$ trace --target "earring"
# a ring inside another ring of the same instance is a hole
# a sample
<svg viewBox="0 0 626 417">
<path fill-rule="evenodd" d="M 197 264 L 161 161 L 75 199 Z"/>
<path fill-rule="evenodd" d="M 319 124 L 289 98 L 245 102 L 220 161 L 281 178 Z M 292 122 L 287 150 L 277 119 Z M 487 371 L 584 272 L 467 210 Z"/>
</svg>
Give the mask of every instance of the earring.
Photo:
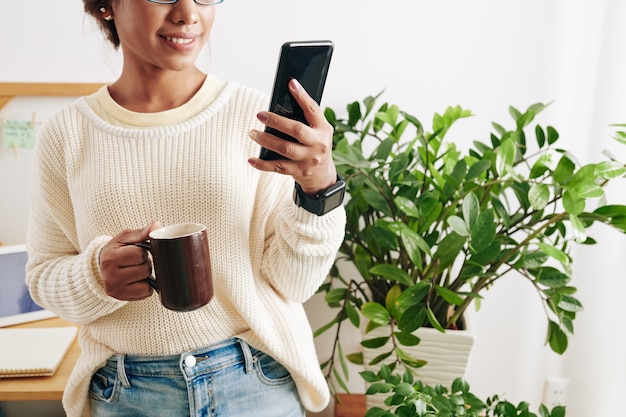
<svg viewBox="0 0 626 417">
<path fill-rule="evenodd" d="M 103 16 L 103 19 L 107 21 L 110 21 L 114 18 L 110 15 L 106 15 L 108 16 Z M 100 9 L 101 14 L 102 13 L 106 13 L 106 8 L 102 7 Z"/>
</svg>

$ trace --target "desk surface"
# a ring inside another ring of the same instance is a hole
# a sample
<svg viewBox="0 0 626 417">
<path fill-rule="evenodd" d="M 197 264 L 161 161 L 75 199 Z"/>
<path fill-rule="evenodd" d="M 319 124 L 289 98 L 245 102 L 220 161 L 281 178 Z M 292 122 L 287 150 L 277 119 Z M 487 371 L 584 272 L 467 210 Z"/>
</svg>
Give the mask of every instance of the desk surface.
<svg viewBox="0 0 626 417">
<path fill-rule="evenodd" d="M 5 378 L 0 379 L 0 401 L 51 400 L 60 400 L 71 372 L 77 360 L 80 353 L 80 349 L 76 337 L 65 357 L 57 370 L 53 376 Z M 51 318 L 43 320 L 12 326 L 9 328 L 31 327 L 29 328 L 44 327 L 59 327 L 71 325 L 60 318 Z M 45 341 L 42 341 L 42 349 L 45 349 Z"/>
</svg>

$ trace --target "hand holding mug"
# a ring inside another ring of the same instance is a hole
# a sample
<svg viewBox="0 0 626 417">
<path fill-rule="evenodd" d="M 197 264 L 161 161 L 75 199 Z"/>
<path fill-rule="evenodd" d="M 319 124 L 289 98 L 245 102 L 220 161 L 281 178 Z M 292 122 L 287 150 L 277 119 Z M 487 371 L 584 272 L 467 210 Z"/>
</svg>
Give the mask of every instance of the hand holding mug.
<svg viewBox="0 0 626 417">
<path fill-rule="evenodd" d="M 168 309 L 176 311 L 190 311 L 198 308 L 208 303 L 213 295 L 212 273 L 206 226 L 194 223 L 188 223 L 168 226 L 153 230 L 149 234 L 150 241 L 135 243 L 135 245 L 151 252 L 153 258 L 155 277 L 149 277 L 145 280 L 159 292 L 162 304 Z"/>
<path fill-rule="evenodd" d="M 161 227 L 160 223 L 156 221 L 142 229 L 126 229 L 110 240 L 102 249 L 99 255 L 99 261 L 104 290 L 107 295 L 123 301 L 137 301 L 142 300 L 152 295 L 153 289 L 144 279 L 152 274 L 152 264 L 145 250 L 133 245 L 149 240 L 149 233 Z"/>
<path fill-rule="evenodd" d="M 191 311 L 208 303 L 213 295 L 213 287 L 211 265 L 206 228 L 203 224 L 190 223 L 161 227 L 159 222 L 154 222 L 143 229 L 125 230 L 111 240 L 100 252 L 100 262 L 105 292 L 115 298 L 127 301 L 137 301 L 149 297 L 155 289 L 159 292 L 162 304 L 168 309 L 176 311 Z M 152 274 L 153 270 L 148 251 L 152 254 L 154 266 L 154 278 Z"/>
</svg>

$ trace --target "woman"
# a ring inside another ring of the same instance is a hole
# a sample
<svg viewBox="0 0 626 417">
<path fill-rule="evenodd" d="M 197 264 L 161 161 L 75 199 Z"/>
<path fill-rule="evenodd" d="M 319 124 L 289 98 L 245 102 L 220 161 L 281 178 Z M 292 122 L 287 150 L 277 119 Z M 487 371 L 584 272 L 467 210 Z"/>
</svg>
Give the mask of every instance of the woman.
<svg viewBox="0 0 626 417">
<path fill-rule="evenodd" d="M 330 397 L 318 365 L 311 332 L 301 303 L 313 294 L 327 274 L 344 234 L 345 214 L 341 207 L 319 216 L 293 203 L 294 180 L 306 195 L 314 196 L 339 181 L 331 157 L 332 130 L 319 107 L 294 80 L 289 89 L 305 111 L 309 126 L 267 112 L 267 95 L 203 73 L 193 64 L 209 38 L 219 0 L 84 0 L 86 12 L 96 18 L 110 41 L 121 48 L 124 60 L 121 74 L 114 83 L 68 106 L 48 121 L 40 133 L 35 157 L 28 238 L 29 260 L 27 281 L 34 300 L 67 320 L 82 325 L 79 340 L 83 350 L 66 388 L 63 402 L 68 416 L 285 416 L 304 416 L 304 408 L 314 411 L 324 409 Z M 166 309 L 145 279 L 151 272 L 151 263 L 143 250 L 132 244 L 148 240 L 148 234 L 159 226 L 187 222 L 206 223 L 209 235 L 215 295 L 205 307 L 184 314 Z M 257 158 L 261 145 L 289 157 L 288 161 L 265 161 Z M 300 143 L 288 143 L 262 131 L 267 125 L 297 138 Z"/>
</svg>

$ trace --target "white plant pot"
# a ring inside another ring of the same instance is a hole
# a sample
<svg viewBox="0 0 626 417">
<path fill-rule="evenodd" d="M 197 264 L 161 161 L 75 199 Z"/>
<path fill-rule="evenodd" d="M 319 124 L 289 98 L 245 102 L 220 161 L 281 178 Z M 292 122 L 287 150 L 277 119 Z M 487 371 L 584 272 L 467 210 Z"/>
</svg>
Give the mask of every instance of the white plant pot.
<svg viewBox="0 0 626 417">
<path fill-rule="evenodd" d="M 432 385 L 440 384 L 449 388 L 456 377 L 464 377 L 465 375 L 475 337 L 471 327 L 466 319 L 466 330 L 449 330 L 444 333 L 432 328 L 419 328 L 415 333 L 420 339 L 420 343 L 415 346 L 401 346 L 402 350 L 416 358 L 428 362 L 425 366 L 413 370 L 417 379 L 422 380 L 425 384 Z M 363 356 L 365 369 L 376 373 L 380 365 L 369 366 L 368 363 L 387 349 L 387 351 L 391 349 L 390 341 L 384 348 L 373 349 L 363 348 Z M 366 395 L 367 409 L 377 406 L 384 408 L 383 402 L 388 394 Z M 384 326 L 375 329 L 363 336 L 368 339 L 389 335 L 389 328 Z"/>
</svg>

